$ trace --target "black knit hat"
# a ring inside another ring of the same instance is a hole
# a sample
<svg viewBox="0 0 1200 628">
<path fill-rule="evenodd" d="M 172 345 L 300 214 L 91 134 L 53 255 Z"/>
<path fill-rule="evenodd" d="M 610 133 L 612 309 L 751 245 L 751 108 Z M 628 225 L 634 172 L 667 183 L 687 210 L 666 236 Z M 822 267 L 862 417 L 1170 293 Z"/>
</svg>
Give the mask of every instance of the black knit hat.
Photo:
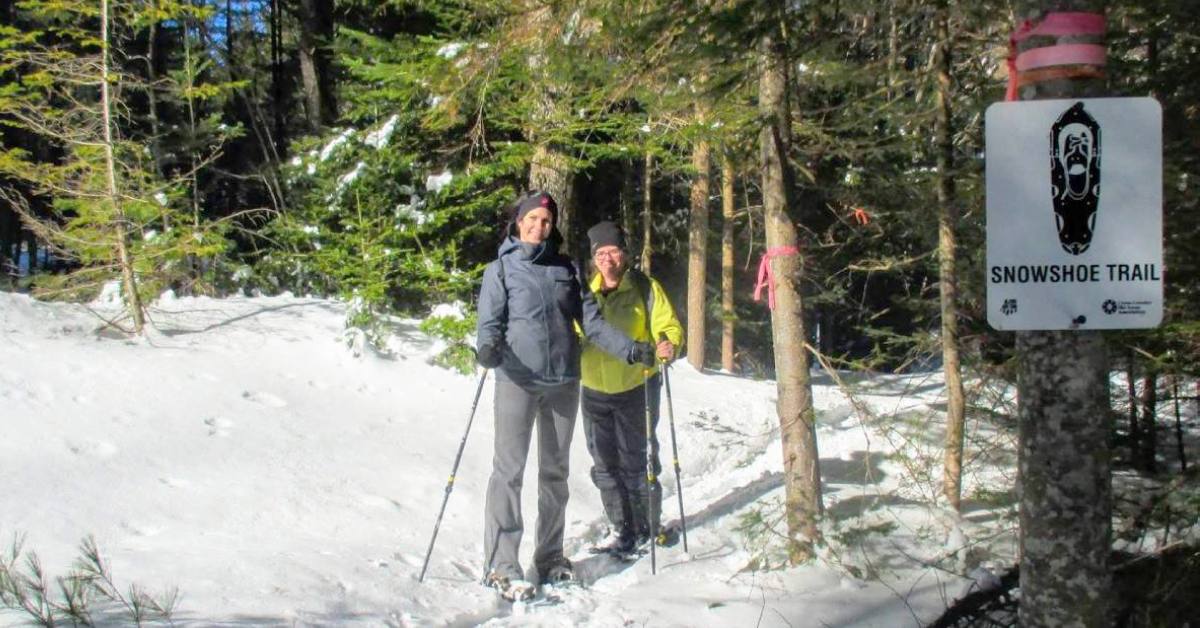
<svg viewBox="0 0 1200 628">
<path fill-rule="evenodd" d="M 552 224 L 556 223 L 558 210 L 557 203 L 549 193 L 541 191 L 530 191 L 523 197 L 516 202 L 515 209 L 513 216 L 513 221 L 518 222 L 530 211 L 536 208 L 541 207 L 548 209 L 551 214 Z"/>
<path fill-rule="evenodd" d="M 615 246 L 621 249 L 625 249 L 625 240 L 621 229 L 614 223 L 610 221 L 601 221 L 588 230 L 587 235 L 590 241 L 590 248 L 592 255 L 600 248 L 606 246 Z"/>
</svg>

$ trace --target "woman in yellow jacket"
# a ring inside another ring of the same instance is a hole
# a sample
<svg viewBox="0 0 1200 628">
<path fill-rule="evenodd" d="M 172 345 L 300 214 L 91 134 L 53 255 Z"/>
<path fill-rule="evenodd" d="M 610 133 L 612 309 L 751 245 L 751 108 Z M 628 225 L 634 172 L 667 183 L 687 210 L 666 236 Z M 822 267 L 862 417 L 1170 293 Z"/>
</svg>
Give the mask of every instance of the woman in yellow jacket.
<svg viewBox="0 0 1200 628">
<path fill-rule="evenodd" d="M 600 493 L 612 533 L 595 549 L 615 553 L 630 552 L 650 538 L 651 518 L 657 530 L 661 509 L 661 487 L 656 480 L 647 491 L 646 448 L 649 440 L 656 479 L 660 470 L 658 439 L 654 433 L 658 422 L 661 379 L 657 365 L 649 368 L 613 357 L 596 346 L 584 345 L 581 362 L 582 397 L 581 403 L 587 446 L 593 460 L 591 476 Z M 597 300 L 604 320 L 636 341 L 655 343 L 657 357 L 664 362 L 672 359 L 683 340 L 683 329 L 664 290 L 658 282 L 629 266 L 623 234 L 613 222 L 604 221 L 593 226 L 588 232 L 596 273 L 591 279 L 591 289 Z M 647 439 L 645 422 L 647 403 L 651 412 L 651 433 Z"/>
</svg>

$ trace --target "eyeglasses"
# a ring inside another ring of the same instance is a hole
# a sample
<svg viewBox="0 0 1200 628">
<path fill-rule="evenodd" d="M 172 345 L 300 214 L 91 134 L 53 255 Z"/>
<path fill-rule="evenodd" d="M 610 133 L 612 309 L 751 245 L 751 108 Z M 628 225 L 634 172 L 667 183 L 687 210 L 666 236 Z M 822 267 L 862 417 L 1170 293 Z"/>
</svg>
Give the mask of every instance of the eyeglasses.
<svg viewBox="0 0 1200 628">
<path fill-rule="evenodd" d="M 603 259 L 613 259 L 618 258 L 622 255 L 622 251 L 619 249 L 612 249 L 614 250 L 598 251 L 594 253 L 594 257 L 598 260 Z"/>
</svg>

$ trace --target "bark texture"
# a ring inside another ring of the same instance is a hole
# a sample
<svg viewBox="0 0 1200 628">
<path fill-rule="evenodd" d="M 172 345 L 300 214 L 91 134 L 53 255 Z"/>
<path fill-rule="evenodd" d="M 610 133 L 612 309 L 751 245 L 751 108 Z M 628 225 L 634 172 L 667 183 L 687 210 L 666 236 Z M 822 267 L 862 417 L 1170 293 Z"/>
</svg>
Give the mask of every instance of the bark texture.
<svg viewBox="0 0 1200 628">
<path fill-rule="evenodd" d="M 563 250 L 570 256 L 574 258 L 578 227 L 575 215 L 573 190 L 574 182 L 574 174 L 568 156 L 549 143 L 536 146 L 530 167 L 529 184 L 530 189 L 542 190 L 552 194 L 558 205 L 557 227 L 563 238 Z"/>
<path fill-rule="evenodd" d="M 1151 364 L 1148 368 L 1143 380 L 1142 399 L 1140 404 L 1143 414 L 1143 435 L 1139 450 L 1139 469 L 1151 474 L 1155 473 L 1157 469 L 1156 455 L 1158 442 L 1157 416 L 1158 408 L 1158 372 Z"/>
<path fill-rule="evenodd" d="M 938 149 L 937 197 L 939 209 L 939 269 L 941 338 L 947 405 L 947 426 L 945 440 L 943 491 L 951 508 L 957 511 L 961 506 L 962 469 L 965 423 L 965 400 L 960 367 L 957 296 L 957 229 L 958 215 L 954 182 L 954 155 L 951 98 L 951 76 L 952 64 L 949 10 L 946 2 L 941 2 L 937 22 L 937 50 L 934 56 L 937 74 L 937 112 L 935 132 Z"/>
<path fill-rule="evenodd" d="M 774 256 L 771 260 L 775 283 L 775 307 L 771 315 L 778 397 L 777 406 L 781 424 L 790 562 L 798 564 L 813 558 L 813 543 L 818 539 L 817 522 L 822 509 L 818 455 L 805 329 L 803 302 L 797 285 L 801 270 L 802 251 L 798 254 Z M 760 150 L 767 247 L 800 247 L 797 231 L 788 213 L 792 178 L 787 160 L 791 117 L 787 98 L 786 47 L 775 32 L 767 32 L 761 42 L 759 105 L 764 124 L 760 136 Z M 780 3 L 772 2 L 771 6 L 780 11 Z"/>
<path fill-rule="evenodd" d="M 690 191 L 689 241 L 687 306 L 687 359 L 698 371 L 704 367 L 706 336 L 706 311 L 707 253 L 711 160 L 709 143 L 705 141 L 699 141 L 693 146 L 692 161 L 695 172 Z M 702 124 L 706 116 L 700 108 L 697 112 L 698 119 Z"/>
<path fill-rule="evenodd" d="M 300 27 L 298 51 L 308 126 L 315 131 L 333 124 L 337 117 L 333 55 L 329 47 L 334 35 L 333 0 L 300 0 L 298 4 Z"/>
<path fill-rule="evenodd" d="M 1025 332 L 1018 334 L 1018 350 L 1021 355 L 1018 378 L 1021 578 L 1020 624 L 1027 627 L 1056 626 L 1100 627 L 1110 625 L 1108 603 L 1111 585 L 1107 560 L 1111 547 L 1111 518 L 1112 508 L 1107 381 L 1103 367 L 1106 351 L 1099 332 Z"/>
<path fill-rule="evenodd" d="M 574 194 L 575 170 L 568 151 L 554 138 L 563 105 L 559 96 L 564 90 L 548 72 L 546 43 L 540 38 L 535 38 L 530 44 L 528 63 L 535 76 L 530 96 L 533 100 L 533 111 L 525 132 L 529 141 L 535 148 L 530 164 L 529 188 L 549 192 L 558 204 L 557 228 L 563 238 L 562 251 L 574 260 L 581 254 L 577 249 L 582 229 L 577 220 Z M 534 3 L 522 18 L 519 37 L 529 33 L 556 33 L 556 15 L 552 5 Z"/>
<path fill-rule="evenodd" d="M 1021 596 L 1019 615 L 1020 625 L 1026 628 L 1055 627 L 1106 627 L 1112 624 L 1110 604 L 1112 589 L 1108 560 L 1111 549 L 1112 488 L 1109 436 L 1112 423 L 1109 404 L 1108 365 L 1104 340 L 1100 332 L 1057 331 L 1049 332 L 1017 332 L 1018 356 Z M 1105 96 L 1105 83 L 1097 78 L 1054 79 L 1020 86 L 1018 90 L 1020 100 Z M 1017 4 L 1016 19 L 1037 22 L 1049 11 L 1103 12 L 1105 3 L 1098 0 L 1023 0 Z M 1055 45 L 1058 38 L 1038 36 L 1020 42 L 1019 50 Z M 1063 43 L 1080 43 L 1080 37 L 1066 38 Z"/>
<path fill-rule="evenodd" d="M 733 162 L 728 154 L 723 154 L 721 163 L 722 213 L 721 278 L 721 317 L 722 325 L 721 368 L 727 372 L 734 372 L 735 340 L 734 264 L 734 225 L 735 213 L 734 181 L 735 173 Z"/>
</svg>

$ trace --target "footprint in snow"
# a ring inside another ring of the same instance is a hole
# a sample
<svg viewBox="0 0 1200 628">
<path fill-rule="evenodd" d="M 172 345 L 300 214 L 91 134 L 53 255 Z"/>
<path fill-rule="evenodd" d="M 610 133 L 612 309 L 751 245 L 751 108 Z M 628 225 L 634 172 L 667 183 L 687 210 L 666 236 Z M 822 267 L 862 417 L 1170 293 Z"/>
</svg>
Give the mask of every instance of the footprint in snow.
<svg viewBox="0 0 1200 628">
<path fill-rule="evenodd" d="M 187 488 L 191 486 L 191 482 L 185 479 L 166 477 L 160 477 L 158 479 L 160 483 L 171 488 Z"/>
<path fill-rule="evenodd" d="M 461 575 L 470 578 L 476 578 L 478 575 L 475 568 L 472 566 L 460 561 L 454 561 L 451 563 Z"/>
<path fill-rule="evenodd" d="M 74 454 L 80 456 L 87 456 L 99 459 L 107 459 L 112 457 L 118 453 L 119 449 L 116 445 L 110 442 L 101 440 L 97 441 L 81 442 L 77 441 L 67 440 L 65 444 L 69 451 Z"/>
<path fill-rule="evenodd" d="M 404 506 L 396 500 L 391 498 L 368 494 L 360 494 L 358 497 L 359 502 L 364 506 L 376 508 L 404 510 Z"/>
<path fill-rule="evenodd" d="M 392 554 L 391 558 L 396 561 L 408 566 L 415 567 L 421 566 L 423 562 L 421 557 L 397 551 Z"/>
<path fill-rule="evenodd" d="M 288 405 L 284 399 L 269 393 L 253 391 L 244 391 L 241 396 L 246 400 L 266 406 L 276 408 L 281 408 Z"/>
<path fill-rule="evenodd" d="M 209 418 L 204 420 L 204 424 L 209 427 L 208 435 L 215 437 L 226 437 L 230 435 L 230 429 L 235 424 L 231 420 L 219 417 Z"/>
<path fill-rule="evenodd" d="M 162 533 L 166 529 L 162 526 L 150 524 L 143 524 L 126 520 L 122 520 L 119 525 L 123 529 L 132 535 L 138 537 L 153 537 Z"/>
</svg>

